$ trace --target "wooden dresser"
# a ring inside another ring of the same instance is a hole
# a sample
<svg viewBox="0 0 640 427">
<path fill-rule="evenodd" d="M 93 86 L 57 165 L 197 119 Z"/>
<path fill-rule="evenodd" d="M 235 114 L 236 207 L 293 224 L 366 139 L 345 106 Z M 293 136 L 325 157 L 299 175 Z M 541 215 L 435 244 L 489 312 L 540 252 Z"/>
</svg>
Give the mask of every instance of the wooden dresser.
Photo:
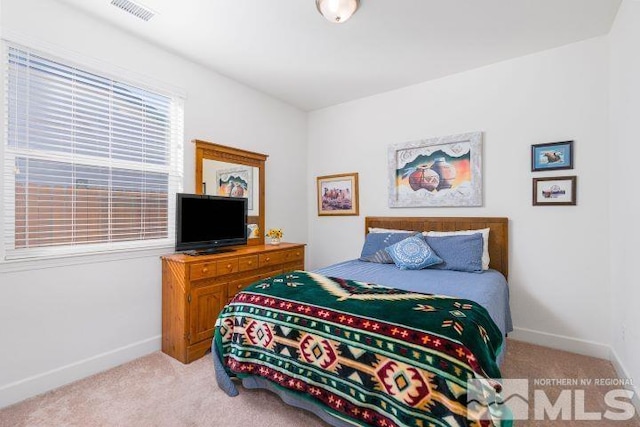
<svg viewBox="0 0 640 427">
<path fill-rule="evenodd" d="M 304 270 L 304 244 L 282 243 L 278 245 L 262 245 L 242 247 L 230 252 L 210 255 L 192 256 L 180 254 L 162 256 L 162 351 L 167 354 L 184 363 L 189 363 L 203 356 L 210 348 L 217 316 L 226 303 L 232 299 L 235 294 L 253 282 L 275 275 L 298 269 Z"/>
</svg>

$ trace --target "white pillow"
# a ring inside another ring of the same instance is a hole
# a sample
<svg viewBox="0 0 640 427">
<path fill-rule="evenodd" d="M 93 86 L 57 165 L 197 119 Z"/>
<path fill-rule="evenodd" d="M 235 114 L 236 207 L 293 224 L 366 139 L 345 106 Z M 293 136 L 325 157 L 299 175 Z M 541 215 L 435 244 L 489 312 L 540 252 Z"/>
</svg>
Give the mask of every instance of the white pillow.
<svg viewBox="0 0 640 427">
<path fill-rule="evenodd" d="M 381 228 L 369 227 L 368 230 L 369 233 L 416 233 L 416 231 L 408 230 L 391 229 Z"/>
<path fill-rule="evenodd" d="M 488 270 L 490 262 L 489 251 L 488 245 L 490 228 L 484 228 L 486 229 L 470 230 L 464 230 L 447 232 L 433 231 L 423 232 L 422 234 L 426 236 L 431 236 L 435 237 L 440 236 L 463 235 L 468 235 L 472 234 L 481 233 L 483 238 L 483 245 L 482 266 L 483 270 Z"/>
</svg>

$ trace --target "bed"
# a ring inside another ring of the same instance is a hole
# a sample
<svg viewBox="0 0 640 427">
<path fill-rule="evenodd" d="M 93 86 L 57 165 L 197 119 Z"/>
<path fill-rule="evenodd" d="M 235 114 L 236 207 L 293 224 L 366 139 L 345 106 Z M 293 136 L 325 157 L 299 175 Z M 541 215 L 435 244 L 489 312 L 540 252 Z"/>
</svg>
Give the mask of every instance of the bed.
<svg viewBox="0 0 640 427">
<path fill-rule="evenodd" d="M 468 217 L 444 218 L 365 217 L 365 235 L 370 229 L 405 230 L 421 232 L 490 229 L 487 245 L 490 258 L 489 269 L 478 274 L 443 270 L 400 270 L 393 265 L 350 260 L 311 272 L 297 271 L 257 282 L 235 297 L 220 315 L 212 348 L 217 383 L 230 397 L 239 394 L 231 378 L 241 379 L 244 387 L 268 389 L 280 395 L 285 402 L 311 411 L 333 426 L 373 425 L 392 426 L 497 425 L 501 422 L 482 406 L 473 415 L 466 405 L 466 386 L 469 379 L 487 380 L 499 391 L 492 378 L 500 378 L 499 363 L 504 351 L 504 337 L 512 329 L 508 300 L 508 219 L 502 218 Z"/>
</svg>

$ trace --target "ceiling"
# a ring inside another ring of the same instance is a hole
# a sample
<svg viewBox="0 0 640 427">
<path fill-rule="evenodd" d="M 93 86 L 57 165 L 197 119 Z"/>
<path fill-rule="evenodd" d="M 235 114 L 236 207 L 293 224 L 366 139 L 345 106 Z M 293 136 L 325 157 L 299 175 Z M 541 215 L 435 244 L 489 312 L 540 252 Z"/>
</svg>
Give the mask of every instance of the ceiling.
<svg viewBox="0 0 640 427">
<path fill-rule="evenodd" d="M 410 85 L 608 33 L 621 0 L 361 0 L 361 7 L 348 22 L 338 25 L 329 23 L 317 11 L 313 0 L 141 0 L 140 3 L 156 12 L 156 16 L 146 23 L 111 5 L 109 0 L 60 0 L 224 75 L 304 110 L 312 110 Z"/>
</svg>

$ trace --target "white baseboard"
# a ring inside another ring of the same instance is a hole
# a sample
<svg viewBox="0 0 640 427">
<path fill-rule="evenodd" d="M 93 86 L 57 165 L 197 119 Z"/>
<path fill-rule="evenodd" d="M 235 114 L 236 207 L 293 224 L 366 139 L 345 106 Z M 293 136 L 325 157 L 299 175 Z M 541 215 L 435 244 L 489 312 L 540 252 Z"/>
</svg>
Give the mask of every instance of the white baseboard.
<svg viewBox="0 0 640 427">
<path fill-rule="evenodd" d="M 628 372 L 628 371 L 621 362 L 617 354 L 612 347 L 610 350 L 610 355 L 609 359 L 613 365 L 619 378 L 624 379 L 633 379 Z M 633 404 L 636 409 L 637 414 L 640 414 L 640 390 L 634 381 L 633 385 L 627 385 L 626 388 L 632 391 L 634 394 L 631 400 Z"/>
<path fill-rule="evenodd" d="M 161 336 L 156 336 L 107 352 L 42 373 L 11 383 L 4 385 L 0 387 L 0 408 L 5 407 L 61 386 L 87 377 L 157 351 L 161 349 Z"/>
<path fill-rule="evenodd" d="M 522 328 L 515 327 L 513 332 L 509 334 L 509 338 L 551 348 L 609 360 L 611 349 L 609 345 L 570 337 Z"/>
</svg>

